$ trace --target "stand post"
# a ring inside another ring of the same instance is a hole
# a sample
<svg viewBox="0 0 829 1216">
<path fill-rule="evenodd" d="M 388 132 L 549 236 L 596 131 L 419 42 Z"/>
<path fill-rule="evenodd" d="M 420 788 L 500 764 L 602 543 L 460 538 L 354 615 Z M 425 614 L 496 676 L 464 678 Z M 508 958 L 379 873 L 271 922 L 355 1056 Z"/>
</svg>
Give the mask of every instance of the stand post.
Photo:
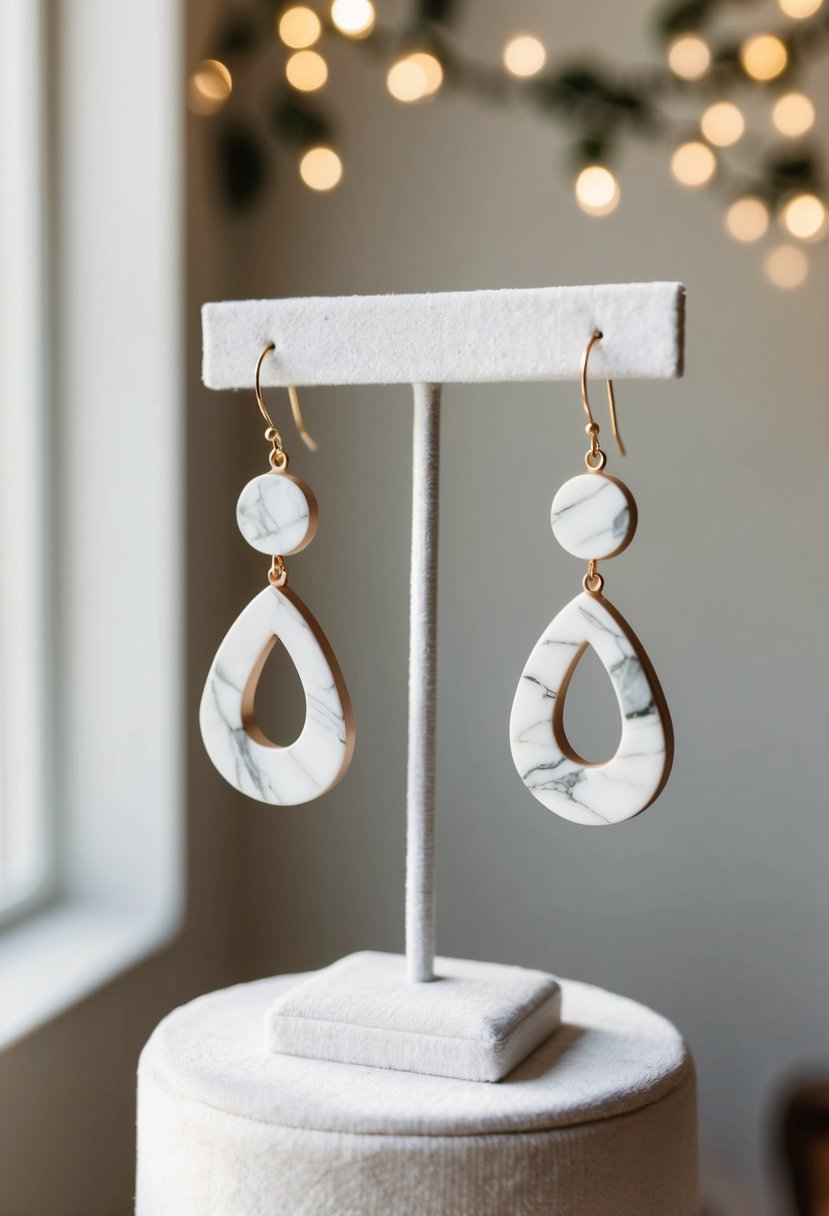
<svg viewBox="0 0 829 1216">
<path fill-rule="evenodd" d="M 414 384 L 413 487 L 410 622 L 407 823 L 406 928 L 407 973 L 410 982 L 427 982 L 434 979 L 435 929 L 435 757 L 438 545 L 440 416 L 441 384 Z"/>
</svg>

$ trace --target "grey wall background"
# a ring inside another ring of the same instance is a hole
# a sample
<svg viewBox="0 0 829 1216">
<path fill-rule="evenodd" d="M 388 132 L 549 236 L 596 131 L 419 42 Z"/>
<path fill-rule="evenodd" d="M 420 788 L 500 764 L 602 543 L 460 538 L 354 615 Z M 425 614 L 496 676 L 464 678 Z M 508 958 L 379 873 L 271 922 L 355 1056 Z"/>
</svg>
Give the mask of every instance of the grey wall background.
<svg viewBox="0 0 829 1216">
<path fill-rule="evenodd" d="M 540 123 L 519 113 L 475 106 L 447 91 L 431 106 L 405 109 L 388 99 L 380 70 L 341 47 L 331 53 L 329 102 L 341 107 L 346 177 L 332 196 L 311 196 L 285 163 L 278 190 L 257 218 L 222 230 L 240 262 L 227 294 L 252 296 L 430 290 L 679 277 L 688 287 L 687 376 L 680 383 L 621 383 L 618 396 L 629 459 L 609 458 L 638 498 L 641 525 L 632 549 L 606 567 L 607 590 L 649 648 L 672 707 L 677 735 L 676 765 L 668 790 L 643 817 L 612 831 L 581 830 L 548 814 L 524 791 L 508 756 L 507 721 L 514 688 L 529 649 L 556 610 L 579 589 L 582 567 L 558 548 L 549 531 L 548 510 L 555 488 L 580 468 L 584 441 L 577 385 L 449 388 L 444 404 L 439 677 L 439 946 L 443 953 L 538 965 L 637 997 L 673 1018 L 690 1040 L 700 1069 L 702 1133 L 715 1167 L 734 1179 L 730 1211 L 753 1211 L 772 1201 L 765 1155 L 769 1101 L 791 1071 L 829 1064 L 825 765 L 826 680 L 824 535 L 828 497 L 824 472 L 826 252 L 817 251 L 810 280 L 797 294 L 780 293 L 762 282 L 759 251 L 736 246 L 721 233 L 722 197 L 680 190 L 669 178 L 667 148 L 630 149 L 621 164 L 622 204 L 610 218 L 595 222 L 579 214 L 558 168 L 566 154 Z M 248 973 L 322 965 L 353 948 L 402 948 L 410 409 L 406 391 L 393 389 L 306 391 L 307 422 L 322 444 L 319 458 L 294 447 L 294 468 L 320 496 L 321 525 L 313 547 L 291 562 L 292 582 L 328 630 L 351 687 L 359 729 L 356 759 L 345 782 L 319 806 L 275 815 L 240 802 Z M 653 55 L 650 3 L 508 6 L 479 0 L 466 6 L 463 37 L 479 53 L 495 59 L 507 35 L 521 25 L 539 32 L 554 55 L 587 47 L 636 62 Z M 616 730 L 610 692 L 593 670 L 574 691 L 573 734 L 598 757 L 612 749 Z M 204 412 L 257 433 L 253 402 L 210 397 Z M 261 582 L 261 561 L 246 553 L 237 591 L 240 606 Z M 265 460 L 255 433 L 240 481 Z"/>
<path fill-rule="evenodd" d="M 708 1190 L 719 1189 L 727 1216 L 779 1212 L 765 1150 L 769 1099 L 794 1070 L 829 1069 L 824 741 L 827 706 L 825 518 L 826 251 L 817 251 L 808 284 L 791 296 L 764 286 L 755 251 L 737 247 L 720 234 L 721 199 L 682 192 L 669 181 L 666 149 L 630 149 L 621 164 L 622 206 L 603 222 L 581 217 L 558 170 L 565 153 L 544 125 L 518 112 L 482 109 L 447 92 L 426 108 L 399 108 L 385 94 L 381 73 L 344 47 L 332 52 L 329 99 L 339 110 L 347 177 L 332 196 L 310 196 L 282 162 L 278 189 L 257 216 L 230 220 L 213 198 L 209 123 L 188 122 L 188 494 L 189 884 L 187 921 L 180 941 L 0 1058 L 0 1212 L 5 1216 L 120 1216 L 131 1209 L 135 1065 L 141 1045 L 163 1012 L 203 990 L 274 971 L 318 967 L 355 948 L 402 949 L 411 402 L 403 389 L 307 391 L 303 404 L 322 451 L 314 458 L 294 443 L 292 468 L 315 487 L 322 519 L 314 546 L 291 561 L 293 584 L 326 628 L 347 676 L 358 719 L 358 750 L 347 780 L 322 803 L 278 814 L 244 802 L 219 780 L 200 748 L 196 724 L 198 697 L 214 649 L 235 614 L 262 585 L 263 563 L 236 533 L 235 494 L 266 459 L 252 397 L 205 393 L 198 383 L 199 304 L 208 297 L 451 289 L 679 277 L 689 286 L 687 376 L 683 382 L 619 384 L 620 417 L 630 456 L 609 466 L 634 489 L 641 518 L 635 545 L 606 568 L 609 594 L 648 646 L 671 704 L 677 735 L 676 766 L 667 792 L 643 817 L 612 831 L 583 830 L 550 816 L 524 791 L 508 756 L 507 719 L 515 684 L 529 650 L 554 611 L 578 590 L 582 567 L 555 545 L 547 519 L 555 488 L 580 468 L 584 441 L 577 385 L 450 388 L 444 398 L 440 577 L 439 948 L 445 953 L 541 966 L 631 995 L 673 1018 L 690 1040 L 699 1065 Z M 633 61 L 648 58 L 650 3 L 559 5 L 468 0 L 464 41 L 491 59 L 519 24 L 539 31 L 553 54 L 590 47 Z M 573 739 L 598 757 L 612 749 L 617 728 L 610 690 L 586 659 L 570 697 Z M 301 712 L 290 671 L 279 661 L 259 706 L 264 723 L 287 739 Z M 209 50 L 213 16 L 229 6 L 212 0 L 187 8 L 187 67 Z M 812 82 L 826 109 L 827 85 Z"/>
</svg>

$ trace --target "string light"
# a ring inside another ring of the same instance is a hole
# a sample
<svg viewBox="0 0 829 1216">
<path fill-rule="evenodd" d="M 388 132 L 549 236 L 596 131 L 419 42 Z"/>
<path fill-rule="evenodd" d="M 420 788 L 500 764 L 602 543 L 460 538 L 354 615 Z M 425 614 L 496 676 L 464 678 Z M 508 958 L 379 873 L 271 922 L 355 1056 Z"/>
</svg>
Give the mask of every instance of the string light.
<svg viewBox="0 0 829 1216">
<path fill-rule="evenodd" d="M 748 38 L 740 48 L 740 59 L 745 73 L 756 81 L 765 82 L 776 78 L 784 71 L 788 63 L 788 54 L 785 44 L 777 36 L 763 33 Z"/>
<path fill-rule="evenodd" d="M 742 136 L 745 130 L 745 120 L 741 111 L 734 103 L 722 101 L 713 104 L 706 109 L 701 120 L 701 130 L 708 141 L 718 147 L 727 147 L 737 142 Z"/>
<path fill-rule="evenodd" d="M 342 178 L 343 168 L 341 159 L 333 149 L 323 146 L 318 146 L 307 151 L 300 160 L 299 170 L 302 181 L 311 189 L 318 192 L 326 192 L 336 187 Z"/>
<path fill-rule="evenodd" d="M 699 141 L 689 141 L 676 149 L 671 160 L 671 171 L 678 182 L 686 187 L 696 188 L 706 185 L 712 178 L 716 170 L 716 157 L 707 145 Z"/>
<path fill-rule="evenodd" d="M 783 207 L 780 218 L 782 224 L 791 235 L 802 240 L 816 240 L 824 233 L 827 223 L 827 213 L 823 203 L 816 195 L 809 193 L 802 193 L 794 196 Z"/>
<path fill-rule="evenodd" d="M 428 52 L 415 52 L 407 55 L 396 61 L 389 70 L 387 76 L 387 87 L 393 98 L 404 103 L 412 103 L 430 99 L 441 86 L 443 79 L 443 69 L 438 59 Z"/>
<path fill-rule="evenodd" d="M 763 237 L 768 230 L 770 219 L 768 207 L 761 199 L 754 196 L 745 196 L 733 202 L 726 212 L 725 222 L 727 231 L 737 240 L 745 243 L 757 241 Z"/>
<path fill-rule="evenodd" d="M 427 52 L 416 52 L 410 56 L 413 63 L 421 69 L 425 76 L 427 84 L 426 97 L 432 97 L 442 85 L 444 77 L 443 67 L 435 55 Z"/>
<path fill-rule="evenodd" d="M 783 13 L 788 16 L 795 19 L 803 19 L 808 17 L 815 13 L 821 6 L 823 0 L 778 0 L 779 6 Z"/>
<path fill-rule="evenodd" d="M 578 205 L 586 214 L 597 217 L 608 215 L 616 208 L 620 200 L 620 188 L 617 180 L 610 170 L 601 165 L 592 165 L 583 169 L 578 175 L 575 185 L 575 196 Z"/>
<path fill-rule="evenodd" d="M 537 74 L 544 67 L 546 60 L 546 50 L 542 42 L 532 34 L 521 34 L 513 37 L 506 44 L 503 51 L 503 60 L 506 70 L 515 77 L 526 78 Z"/>
<path fill-rule="evenodd" d="M 303 49 L 311 46 L 318 41 L 322 31 L 322 25 L 318 14 L 313 10 L 303 5 L 299 5 L 290 8 L 283 12 L 278 21 L 278 33 L 283 44 L 292 49 Z"/>
<path fill-rule="evenodd" d="M 328 68 L 325 60 L 318 52 L 311 50 L 300 50 L 291 55 L 287 61 L 285 67 L 286 76 L 289 83 L 298 91 L 307 92 L 318 90 L 326 83 L 328 76 Z"/>
<path fill-rule="evenodd" d="M 352 39 L 359 39 L 367 37 L 374 28 L 376 17 L 374 6 L 371 0 L 333 0 L 331 7 L 331 20 L 340 33 Z"/>
<path fill-rule="evenodd" d="M 815 105 L 804 93 L 792 92 L 780 97 L 774 104 L 772 111 L 772 122 L 776 129 L 783 135 L 794 138 L 803 135 L 813 126 L 816 116 Z"/>
<path fill-rule="evenodd" d="M 799 287 L 805 280 L 808 274 L 809 264 L 807 256 L 801 248 L 788 244 L 782 244 L 769 251 L 763 263 L 763 270 L 768 280 L 774 285 L 782 289 L 789 290 Z"/>
<path fill-rule="evenodd" d="M 188 107 L 192 113 L 202 116 L 208 116 L 220 111 L 232 93 L 232 79 L 228 68 L 220 61 L 213 59 L 206 59 L 201 62 L 196 70 L 191 74 L 188 84 Z"/>
<path fill-rule="evenodd" d="M 700 79 L 709 68 L 711 60 L 711 52 L 706 42 L 696 34 L 683 34 L 673 40 L 668 49 L 668 63 L 670 68 L 678 78 L 690 81 Z"/>
<path fill-rule="evenodd" d="M 801 243 L 817 241 L 829 232 L 829 205 L 809 189 L 820 174 L 812 153 L 804 149 L 787 163 L 761 165 L 763 179 L 755 187 L 758 193 L 733 200 L 724 217 L 724 228 L 733 239 L 747 243 L 761 240 L 771 225 L 770 204 L 785 234 L 784 241 L 769 252 L 762 265 L 767 278 L 781 288 L 797 287 L 809 274 L 809 259 Z M 329 26 L 319 0 L 281 4 L 275 25 L 280 40 L 289 50 L 285 70 L 288 82 L 303 93 L 318 90 L 328 81 L 329 67 L 316 45 L 331 25 L 347 39 L 365 38 L 375 30 L 376 12 L 373 0 L 328 0 Z M 716 149 L 732 147 L 746 132 L 746 119 L 739 105 L 721 99 L 706 105 L 699 119 L 700 136 L 676 146 L 670 161 L 670 171 L 679 184 L 691 188 L 705 187 L 719 170 Z M 777 80 L 790 67 L 790 46 L 794 55 L 793 69 L 800 70 L 800 53 L 808 49 L 821 21 L 780 35 L 763 31 L 746 38 L 739 49 L 740 66 L 747 77 L 761 84 Z M 386 80 L 390 95 L 403 103 L 426 101 L 435 95 L 444 82 L 444 63 L 453 64 L 453 50 L 439 51 L 404 51 L 388 68 Z M 235 87 L 228 67 L 218 59 L 204 59 L 189 76 L 186 101 L 193 113 L 209 115 L 220 111 Z M 574 185 L 578 207 L 589 216 L 607 216 L 618 207 L 622 193 L 615 175 L 602 164 L 591 164 L 580 171 Z M 816 121 L 816 104 L 787 81 L 790 91 L 773 90 L 770 119 L 778 134 L 794 139 L 811 130 Z M 667 50 L 668 69 L 683 81 L 698 81 L 709 71 L 714 60 L 710 46 L 698 33 L 689 31 L 674 38 Z M 511 76 L 528 79 L 544 70 L 548 54 L 542 41 L 532 33 L 515 33 L 503 47 L 503 67 Z M 318 146 L 306 151 L 297 165 L 302 182 L 315 191 L 330 191 L 342 181 L 343 163 L 331 147 Z M 781 11 L 795 22 L 808 18 L 821 9 L 824 0 L 776 0 Z M 647 103 L 664 85 L 665 69 L 631 90 L 631 104 Z M 732 53 L 724 46 L 716 59 L 716 80 L 732 71 Z M 574 135 L 602 140 L 606 132 L 589 128 L 576 114 Z M 497 86 L 497 66 L 481 67 L 481 78 Z M 549 76 L 550 89 L 567 86 L 565 71 Z M 795 189 L 780 199 L 782 174 Z M 516 92 L 502 87 L 498 95 L 515 99 Z M 382 30 L 384 45 L 393 32 Z M 605 84 L 599 72 L 595 89 Z M 469 84 L 462 71 L 458 83 Z M 709 96 L 717 84 L 711 79 Z"/>
</svg>

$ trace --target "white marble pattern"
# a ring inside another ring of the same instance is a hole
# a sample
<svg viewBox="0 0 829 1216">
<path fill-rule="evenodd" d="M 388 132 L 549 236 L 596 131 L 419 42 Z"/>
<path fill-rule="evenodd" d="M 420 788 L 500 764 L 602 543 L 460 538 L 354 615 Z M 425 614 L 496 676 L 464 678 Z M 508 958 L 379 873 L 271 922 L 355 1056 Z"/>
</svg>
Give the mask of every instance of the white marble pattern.
<svg viewBox="0 0 829 1216">
<path fill-rule="evenodd" d="M 600 560 L 618 555 L 628 546 L 636 530 L 637 514 L 632 494 L 622 482 L 602 472 L 590 472 L 574 477 L 563 484 L 555 495 L 551 511 L 551 526 L 556 539 L 566 551 L 579 558 Z"/>
<path fill-rule="evenodd" d="M 582 592 L 561 610 L 544 632 L 529 657 L 516 692 L 510 720 L 510 741 L 514 763 L 528 790 L 548 809 L 574 822 L 593 825 L 610 824 L 632 818 L 650 805 L 665 784 L 672 764 L 673 738 L 669 713 L 650 662 L 624 619 L 601 595 Z M 622 717 L 621 739 L 615 755 L 608 762 L 592 764 L 577 756 L 567 742 L 563 726 L 564 699 L 570 677 L 587 645 L 592 645 L 613 685 Z"/>
<path fill-rule="evenodd" d="M 316 530 L 317 518 L 317 506 L 315 497 L 309 487 L 291 474 L 272 472 L 257 476 L 244 487 L 237 502 L 237 523 L 244 538 L 253 548 L 265 554 L 286 556 L 300 551 L 310 543 Z"/>
<path fill-rule="evenodd" d="M 208 755 L 223 777 L 240 792 L 259 801 L 276 805 L 296 805 L 313 800 L 335 785 L 347 770 L 354 748 L 354 729 L 349 696 L 332 650 L 306 607 L 288 588 L 265 588 L 248 604 L 221 643 L 207 678 L 200 706 L 201 732 Z M 252 719 L 253 692 L 263 663 L 262 656 L 276 638 L 283 643 L 303 684 L 306 700 L 306 719 L 297 740 L 282 748 L 267 741 Z"/>
</svg>

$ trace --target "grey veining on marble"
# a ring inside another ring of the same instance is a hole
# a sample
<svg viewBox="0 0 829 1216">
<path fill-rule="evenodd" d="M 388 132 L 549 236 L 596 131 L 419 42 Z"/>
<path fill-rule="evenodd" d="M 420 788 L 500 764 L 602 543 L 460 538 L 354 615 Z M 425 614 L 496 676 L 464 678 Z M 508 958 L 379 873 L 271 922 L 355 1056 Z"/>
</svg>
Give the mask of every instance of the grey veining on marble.
<svg viewBox="0 0 829 1216">
<path fill-rule="evenodd" d="M 234 623 L 219 648 L 207 678 L 200 706 L 200 725 L 205 747 L 214 765 L 232 786 L 253 799 L 275 805 L 296 805 L 315 799 L 336 784 L 346 772 L 353 752 L 354 732 L 350 701 L 339 667 L 314 618 L 290 589 L 267 587 L 251 601 Z M 269 742 L 245 720 L 246 689 L 264 650 L 275 638 L 283 643 L 301 679 L 306 699 L 306 719 L 297 740 L 283 748 Z"/>
<path fill-rule="evenodd" d="M 561 486 L 554 498 L 551 511 L 551 526 L 556 539 L 566 551 L 579 558 L 600 560 L 618 555 L 628 546 L 635 532 L 637 520 L 635 503 L 630 492 L 624 484 L 604 473 L 590 472 L 572 478 Z"/>
<path fill-rule="evenodd" d="M 237 502 L 237 523 L 244 538 L 253 548 L 265 554 L 286 556 L 304 549 L 311 541 L 316 530 L 317 506 L 315 498 L 309 487 L 290 474 L 272 472 L 257 476 L 244 487 Z"/>
<path fill-rule="evenodd" d="M 534 797 L 554 813 L 577 823 L 599 825 L 624 821 L 646 809 L 662 789 L 670 770 L 673 748 L 672 727 L 662 692 L 646 655 L 617 611 L 602 596 L 583 592 L 565 606 L 548 626 L 531 653 L 516 690 L 510 721 L 511 754 L 520 776 Z M 563 699 L 569 679 L 586 646 L 591 644 L 607 672 L 616 695 L 622 719 L 621 739 L 615 755 L 607 762 L 592 764 L 575 755 L 563 730 Z"/>
</svg>

